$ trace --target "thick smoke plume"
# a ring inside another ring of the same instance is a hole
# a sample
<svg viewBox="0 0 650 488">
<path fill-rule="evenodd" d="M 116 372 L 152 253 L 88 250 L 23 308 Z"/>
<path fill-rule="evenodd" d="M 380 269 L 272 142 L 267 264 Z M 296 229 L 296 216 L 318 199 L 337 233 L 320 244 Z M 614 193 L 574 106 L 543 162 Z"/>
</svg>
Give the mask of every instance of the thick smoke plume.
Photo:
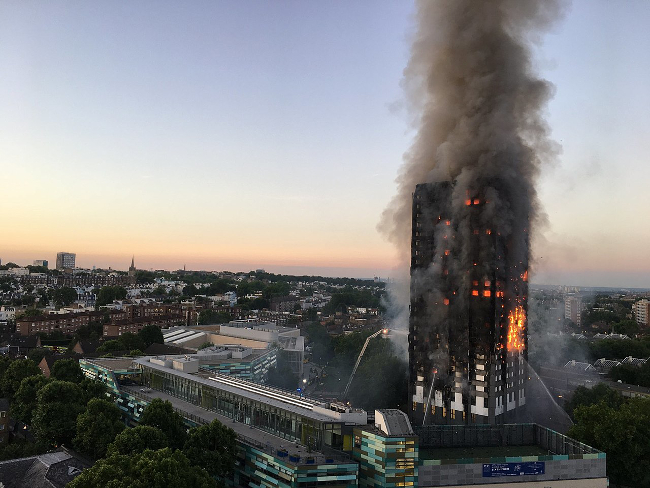
<svg viewBox="0 0 650 488">
<path fill-rule="evenodd" d="M 516 226 L 539 222 L 541 214 L 535 190 L 535 182 L 544 163 L 556 155 L 558 148 L 549 138 L 549 130 L 543 118 L 543 110 L 554 88 L 535 74 L 530 48 L 560 16 L 563 6 L 556 0 L 419 0 L 417 4 L 417 28 L 413 40 L 410 59 L 404 73 L 404 86 L 417 131 L 413 144 L 404 157 L 404 163 L 397 179 L 398 192 L 382 215 L 379 228 L 398 248 L 404 264 L 408 262 L 411 233 L 411 202 L 416 183 L 455 181 L 453 205 L 460 210 L 468 192 L 481 191 L 492 203 L 485 211 L 484 220 L 505 235 L 517 235 Z M 511 244 L 511 252 L 518 248 L 517 254 L 528 254 L 529 238 Z"/>
</svg>

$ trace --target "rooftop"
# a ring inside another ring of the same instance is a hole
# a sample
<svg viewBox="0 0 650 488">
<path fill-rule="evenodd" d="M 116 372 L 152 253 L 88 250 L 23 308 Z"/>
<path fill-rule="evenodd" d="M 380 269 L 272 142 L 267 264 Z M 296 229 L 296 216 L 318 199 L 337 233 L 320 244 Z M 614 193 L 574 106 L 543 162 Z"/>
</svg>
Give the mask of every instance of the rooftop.
<svg viewBox="0 0 650 488">
<path fill-rule="evenodd" d="M 131 360 L 143 367 L 166 373 L 172 371 L 175 376 L 187 379 L 214 388 L 238 395 L 288 411 L 315 420 L 325 422 L 337 422 L 333 411 L 331 416 L 314 410 L 317 406 L 321 409 L 327 409 L 327 405 L 320 401 L 297 395 L 290 392 L 237 378 L 219 374 L 192 374 L 177 370 L 172 370 L 162 365 L 155 364 L 149 361 L 149 356 Z"/>
<path fill-rule="evenodd" d="M 322 452 L 311 450 L 295 441 L 290 441 L 221 415 L 213 411 L 207 410 L 193 404 L 156 390 L 152 390 L 144 394 L 136 387 L 123 387 L 130 393 L 147 401 L 157 398 L 169 401 L 175 409 L 182 413 L 189 414 L 188 418 L 202 424 L 216 420 L 235 431 L 239 439 L 266 452 L 276 455 L 278 450 L 286 450 L 291 456 L 300 456 L 300 461 L 295 461 L 294 464 L 305 464 L 308 457 L 315 457 L 315 464 L 325 464 L 327 460 L 333 458 L 349 460 L 348 456 L 343 453 L 337 453 L 333 456 Z"/>
</svg>

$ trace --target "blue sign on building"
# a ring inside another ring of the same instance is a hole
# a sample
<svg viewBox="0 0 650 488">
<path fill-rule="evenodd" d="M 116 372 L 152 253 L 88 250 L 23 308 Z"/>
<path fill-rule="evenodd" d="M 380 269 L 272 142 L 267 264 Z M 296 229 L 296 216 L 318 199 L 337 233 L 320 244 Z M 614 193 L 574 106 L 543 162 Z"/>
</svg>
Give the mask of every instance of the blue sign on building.
<svg viewBox="0 0 650 488">
<path fill-rule="evenodd" d="M 524 475 L 540 475 L 545 473 L 545 462 L 521 462 L 519 463 L 505 463 L 483 464 L 483 477 L 517 476 Z"/>
</svg>

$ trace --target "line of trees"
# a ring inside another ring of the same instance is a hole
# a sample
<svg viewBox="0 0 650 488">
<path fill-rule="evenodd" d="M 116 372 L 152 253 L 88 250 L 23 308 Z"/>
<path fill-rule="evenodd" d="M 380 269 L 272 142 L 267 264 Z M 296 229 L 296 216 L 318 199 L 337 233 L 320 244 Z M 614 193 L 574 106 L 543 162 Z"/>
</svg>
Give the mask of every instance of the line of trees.
<svg viewBox="0 0 650 488">
<path fill-rule="evenodd" d="M 222 480 L 233 471 L 236 452 L 236 433 L 216 420 L 210 424 L 187 429 L 183 419 L 173 408 L 170 402 L 155 399 L 144 409 L 139 427 L 127 428 L 122 413 L 109 396 L 103 383 L 85 378 L 77 361 L 73 359 L 62 359 L 55 362 L 49 379 L 45 377 L 35 363 L 28 359 L 13 360 L 0 356 L 0 394 L 9 398 L 11 403 L 10 416 L 30 426 L 35 436 L 34 443 L 19 439 L 0 448 L 0 460 L 10 459 L 43 453 L 61 445 L 71 446 L 81 453 L 96 461 L 92 468 L 85 470 L 67 486 L 74 488 L 103 486 L 124 487 L 192 486 L 209 488 L 223 486 Z"/>
<path fill-rule="evenodd" d="M 567 411 L 574 417 L 575 423 L 568 432 L 569 436 L 605 452 L 607 456 L 607 474 L 613 486 L 629 486 L 650 487 L 650 398 L 634 398 L 626 399 L 603 383 L 591 389 L 580 387 L 576 390 L 571 400 L 567 405 Z"/>
<path fill-rule="evenodd" d="M 71 488 L 93 488 L 99 486 L 110 486 L 116 488 L 175 486 L 188 486 L 204 488 L 223 486 L 223 480 L 231 474 L 234 467 L 236 452 L 236 433 L 216 420 L 209 424 L 192 428 L 188 431 L 181 416 L 174 410 L 170 402 L 154 399 L 144 410 L 138 427 L 124 429 L 124 425 L 118 421 L 114 410 L 106 409 L 106 405 L 93 402 L 88 409 L 89 416 L 80 416 L 79 427 L 86 427 L 86 434 L 76 443 L 87 453 L 91 453 L 97 461 L 92 467 L 84 471 L 67 486 Z M 100 421 L 91 422 L 91 413 Z"/>
</svg>

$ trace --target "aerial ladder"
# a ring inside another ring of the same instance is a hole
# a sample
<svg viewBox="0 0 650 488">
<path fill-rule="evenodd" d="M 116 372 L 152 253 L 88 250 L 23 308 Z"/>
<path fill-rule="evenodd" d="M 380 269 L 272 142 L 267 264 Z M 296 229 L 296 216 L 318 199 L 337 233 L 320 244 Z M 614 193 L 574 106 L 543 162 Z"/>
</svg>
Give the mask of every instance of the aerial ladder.
<svg viewBox="0 0 650 488">
<path fill-rule="evenodd" d="M 385 328 L 374 333 L 367 338 L 357 359 L 350 377 L 343 394 L 343 398 L 347 398 L 348 393 L 350 388 L 355 374 L 363 356 L 365 352 L 370 341 L 381 334 L 387 334 L 389 329 Z"/>
</svg>

